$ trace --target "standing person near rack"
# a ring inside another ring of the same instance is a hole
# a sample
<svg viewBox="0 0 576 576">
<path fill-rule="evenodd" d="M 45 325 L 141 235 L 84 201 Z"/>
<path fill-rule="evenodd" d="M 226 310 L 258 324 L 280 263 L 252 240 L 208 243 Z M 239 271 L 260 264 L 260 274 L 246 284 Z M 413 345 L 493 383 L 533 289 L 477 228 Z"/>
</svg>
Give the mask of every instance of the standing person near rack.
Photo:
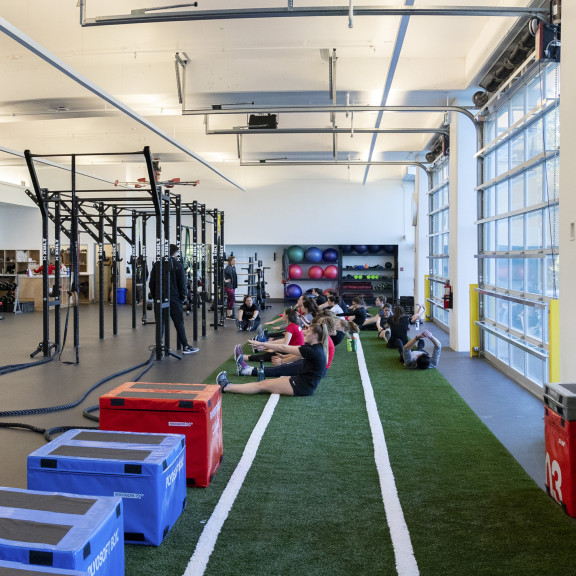
<svg viewBox="0 0 576 576">
<path fill-rule="evenodd" d="M 232 254 L 228 259 L 228 264 L 224 269 L 223 273 L 224 279 L 224 289 L 227 296 L 227 301 L 226 318 L 234 319 L 235 295 L 235 290 L 238 286 L 238 279 L 235 267 L 236 259 Z"/>
<path fill-rule="evenodd" d="M 256 304 L 254 304 L 252 296 L 246 294 L 243 299 L 243 304 L 239 307 L 238 314 L 238 318 L 236 321 L 237 330 L 248 331 L 253 331 L 257 329 L 261 321 Z"/>
<path fill-rule="evenodd" d="M 170 244 L 170 259 L 169 263 L 170 271 L 170 292 L 169 296 L 170 308 L 170 315 L 177 333 L 178 339 L 182 347 L 182 354 L 192 354 L 198 352 L 198 348 L 193 347 L 188 344 L 184 323 L 183 304 L 187 296 L 187 288 L 185 272 L 182 263 L 176 257 L 178 253 L 178 248 L 175 244 Z M 157 262 L 155 262 L 151 271 L 149 285 L 151 295 L 156 300 L 159 296 L 159 292 L 156 282 L 156 276 Z"/>
</svg>

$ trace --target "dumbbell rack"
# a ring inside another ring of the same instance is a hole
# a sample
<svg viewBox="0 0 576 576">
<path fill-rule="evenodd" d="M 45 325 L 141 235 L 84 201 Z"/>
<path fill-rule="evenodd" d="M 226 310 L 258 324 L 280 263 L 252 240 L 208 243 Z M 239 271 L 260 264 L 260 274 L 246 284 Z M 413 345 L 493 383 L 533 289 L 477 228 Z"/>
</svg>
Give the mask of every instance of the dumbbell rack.
<svg viewBox="0 0 576 576">
<path fill-rule="evenodd" d="M 0 274 L 0 313 L 12 312 L 16 314 L 23 312 L 19 301 L 19 276 L 14 274 Z"/>
<path fill-rule="evenodd" d="M 395 303 L 397 301 L 398 255 L 397 246 L 394 246 L 394 252 L 386 252 L 382 249 L 376 252 L 368 252 L 360 254 L 353 252 L 344 253 L 339 249 L 340 293 L 347 302 L 356 296 L 362 296 L 367 304 L 373 304 L 376 295 L 381 294 L 385 296 L 389 302 Z"/>
</svg>

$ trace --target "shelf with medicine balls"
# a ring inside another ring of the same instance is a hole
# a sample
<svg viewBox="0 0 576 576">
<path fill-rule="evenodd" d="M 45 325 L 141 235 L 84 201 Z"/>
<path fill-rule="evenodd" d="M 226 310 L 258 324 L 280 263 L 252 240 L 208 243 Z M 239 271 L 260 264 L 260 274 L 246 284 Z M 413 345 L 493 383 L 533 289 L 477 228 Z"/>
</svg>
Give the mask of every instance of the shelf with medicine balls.
<svg viewBox="0 0 576 576">
<path fill-rule="evenodd" d="M 341 272 L 339 279 L 339 292 L 347 303 L 351 302 L 354 297 L 361 295 L 367 304 L 373 305 L 378 294 L 386 297 L 388 302 L 395 303 L 398 297 L 397 292 L 398 268 L 398 245 L 339 245 L 339 268 Z"/>
<path fill-rule="evenodd" d="M 306 290 L 301 284 L 306 284 L 323 289 L 338 289 L 340 272 L 339 261 L 339 249 L 335 247 L 325 247 L 293 245 L 284 250 L 282 268 L 282 281 L 284 285 L 284 301 L 290 301 L 297 300 Z"/>
</svg>

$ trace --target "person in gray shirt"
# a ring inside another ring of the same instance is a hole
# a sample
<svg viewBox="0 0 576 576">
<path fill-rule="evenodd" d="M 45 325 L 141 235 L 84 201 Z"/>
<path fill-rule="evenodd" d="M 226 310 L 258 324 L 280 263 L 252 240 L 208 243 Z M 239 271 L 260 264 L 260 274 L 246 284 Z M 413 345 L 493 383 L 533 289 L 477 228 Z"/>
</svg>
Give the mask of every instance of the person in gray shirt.
<svg viewBox="0 0 576 576">
<path fill-rule="evenodd" d="M 427 329 L 413 338 L 402 347 L 402 359 L 406 368 L 411 369 L 424 369 L 435 368 L 439 362 L 441 351 L 441 343 Z M 431 354 L 423 350 L 418 350 L 412 351 L 412 347 L 420 340 L 426 338 L 435 346 Z"/>
</svg>

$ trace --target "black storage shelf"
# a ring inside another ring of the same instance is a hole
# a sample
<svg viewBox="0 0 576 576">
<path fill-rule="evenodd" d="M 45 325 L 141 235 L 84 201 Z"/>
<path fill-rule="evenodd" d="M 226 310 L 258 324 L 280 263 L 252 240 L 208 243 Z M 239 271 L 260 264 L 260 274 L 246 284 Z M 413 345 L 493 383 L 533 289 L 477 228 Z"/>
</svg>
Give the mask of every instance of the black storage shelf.
<svg viewBox="0 0 576 576">
<path fill-rule="evenodd" d="M 368 305 L 374 304 L 375 297 L 380 294 L 384 295 L 389 302 L 395 303 L 398 299 L 397 290 L 398 268 L 398 248 L 395 244 L 392 252 L 383 250 L 363 253 L 350 252 L 344 253 L 340 246 L 339 253 L 339 292 L 347 303 L 356 296 L 362 296 Z M 386 267 L 385 263 L 391 263 L 392 267 Z M 375 278 L 367 278 L 367 276 L 378 276 Z M 360 265 L 363 260 L 364 266 Z M 360 276 L 354 279 L 353 276 Z"/>
</svg>

